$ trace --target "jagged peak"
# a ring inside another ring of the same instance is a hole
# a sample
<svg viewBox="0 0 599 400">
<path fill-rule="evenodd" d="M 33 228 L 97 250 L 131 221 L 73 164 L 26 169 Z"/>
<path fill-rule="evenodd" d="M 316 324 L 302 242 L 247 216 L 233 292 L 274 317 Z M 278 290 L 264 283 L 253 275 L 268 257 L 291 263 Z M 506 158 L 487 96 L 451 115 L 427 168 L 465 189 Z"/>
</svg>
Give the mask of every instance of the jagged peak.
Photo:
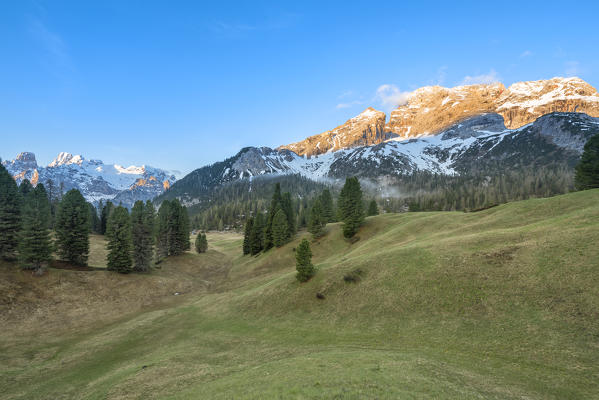
<svg viewBox="0 0 599 400">
<path fill-rule="evenodd" d="M 82 155 L 74 155 L 70 153 L 66 152 L 60 152 L 56 158 L 47 166 L 50 167 L 57 167 L 62 165 L 66 165 L 73 164 L 81 165 L 85 160 Z"/>
</svg>

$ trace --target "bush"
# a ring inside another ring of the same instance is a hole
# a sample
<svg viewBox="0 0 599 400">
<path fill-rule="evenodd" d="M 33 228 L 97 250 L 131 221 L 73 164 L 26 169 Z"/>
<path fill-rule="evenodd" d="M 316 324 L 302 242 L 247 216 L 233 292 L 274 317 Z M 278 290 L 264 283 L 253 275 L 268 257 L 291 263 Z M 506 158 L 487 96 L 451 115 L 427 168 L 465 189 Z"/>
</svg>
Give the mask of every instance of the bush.
<svg viewBox="0 0 599 400">
<path fill-rule="evenodd" d="M 359 268 L 356 269 L 344 275 L 343 280 L 347 283 L 356 283 L 360 281 L 363 274 L 363 271 Z"/>
</svg>

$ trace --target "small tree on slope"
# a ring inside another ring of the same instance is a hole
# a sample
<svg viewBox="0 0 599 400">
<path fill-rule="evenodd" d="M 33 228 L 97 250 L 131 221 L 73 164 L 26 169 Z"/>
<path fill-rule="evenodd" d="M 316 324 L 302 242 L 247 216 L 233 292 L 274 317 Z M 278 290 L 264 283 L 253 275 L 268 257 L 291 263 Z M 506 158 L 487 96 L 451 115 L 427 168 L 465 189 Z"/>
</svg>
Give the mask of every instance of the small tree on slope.
<svg viewBox="0 0 599 400">
<path fill-rule="evenodd" d="M 131 221 L 127 209 L 119 205 L 113 209 L 108 219 L 106 233 L 108 240 L 107 248 L 109 252 L 107 256 L 107 270 L 116 271 L 120 273 L 128 273 L 132 271 L 132 266 L 131 249 L 132 245 L 131 238 Z"/>
<path fill-rule="evenodd" d="M 301 282 L 305 282 L 309 280 L 315 273 L 315 269 L 311 262 L 312 254 L 308 240 L 303 239 L 297 249 L 296 254 L 296 268 L 297 272 L 296 276 L 297 280 Z"/>
<path fill-rule="evenodd" d="M 207 250 L 208 246 L 206 234 L 200 233 L 198 233 L 195 243 L 196 251 L 199 253 L 205 253 Z"/>
<path fill-rule="evenodd" d="M 308 230 L 313 236 L 313 238 L 317 238 L 321 237 L 324 233 L 323 229 L 326 224 L 326 220 L 324 215 L 320 200 L 316 199 L 314 203 L 310 212 Z"/>
<path fill-rule="evenodd" d="M 378 206 L 375 200 L 373 199 L 372 199 L 369 204 L 367 215 L 370 216 L 374 216 L 379 214 Z"/>
<path fill-rule="evenodd" d="M 341 220 L 343 221 L 343 233 L 346 238 L 350 238 L 354 236 L 358 229 L 362 224 L 364 220 L 364 215 L 362 197 L 362 192 L 357 177 L 350 177 L 352 178 L 347 178 L 344 186 L 340 194 L 338 204 L 339 202 Z"/>
<path fill-rule="evenodd" d="M 599 135 L 595 135 L 588 140 L 584 147 L 584 150 L 579 163 L 576 167 L 575 181 L 575 185 L 578 190 L 583 190 L 595 188 L 599 188 Z"/>
</svg>

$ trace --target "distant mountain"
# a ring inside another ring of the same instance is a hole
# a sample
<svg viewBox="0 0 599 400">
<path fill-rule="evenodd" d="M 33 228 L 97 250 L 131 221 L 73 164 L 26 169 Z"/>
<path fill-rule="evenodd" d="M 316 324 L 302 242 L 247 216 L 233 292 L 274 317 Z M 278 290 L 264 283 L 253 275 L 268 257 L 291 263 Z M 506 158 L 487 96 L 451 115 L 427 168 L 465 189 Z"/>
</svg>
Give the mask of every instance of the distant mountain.
<svg viewBox="0 0 599 400">
<path fill-rule="evenodd" d="M 19 183 L 24 179 L 29 179 L 33 184 L 42 183 L 46 186 L 52 185 L 55 191 L 63 190 L 65 192 L 74 188 L 79 190 L 88 201 L 95 203 L 108 200 L 130 207 L 137 200 L 144 200 L 152 199 L 170 187 L 176 180 L 174 175 L 164 170 L 147 166 L 133 166 L 125 167 L 115 164 L 108 165 L 99 160 L 87 160 L 81 156 L 62 152 L 46 167 L 38 165 L 34 154 L 29 152 L 20 153 L 14 160 L 1 162 Z"/>
<path fill-rule="evenodd" d="M 246 147 L 234 156 L 223 161 L 197 169 L 178 181 L 158 199 L 178 197 L 189 204 L 195 204 L 200 199 L 206 199 L 215 188 L 237 180 L 269 175 L 285 174 L 289 175 L 296 174 L 316 181 L 329 180 L 342 180 L 349 175 L 375 179 L 412 174 L 425 171 L 442 175 L 483 174 L 497 175 L 503 172 L 549 167 L 559 167 L 572 168 L 577 162 L 587 139 L 599 133 L 599 119 L 580 113 L 551 113 L 517 129 L 506 129 L 503 116 L 496 114 L 485 114 L 474 116 L 452 125 L 436 135 L 406 140 L 396 137 L 375 145 L 343 149 L 309 157 L 299 155 L 288 149 Z"/>
<path fill-rule="evenodd" d="M 370 108 L 336 128 L 318 135 L 311 136 L 299 142 L 279 147 L 279 149 L 289 149 L 300 155 L 312 156 L 342 149 L 382 143 L 391 138 L 408 139 L 434 135 L 461 121 L 481 114 L 494 113 L 502 116 L 507 128 L 516 129 L 533 122 L 539 117 L 554 112 L 580 112 L 599 118 L 599 94 L 595 88 L 578 78 L 554 78 L 549 80 L 532 81 L 515 83 L 507 88 L 501 83 L 460 86 L 452 88 L 446 88 L 439 86 L 429 86 L 418 89 L 411 93 L 405 105 L 401 105 L 391 112 L 389 121 L 385 124 L 385 113 Z"/>
</svg>

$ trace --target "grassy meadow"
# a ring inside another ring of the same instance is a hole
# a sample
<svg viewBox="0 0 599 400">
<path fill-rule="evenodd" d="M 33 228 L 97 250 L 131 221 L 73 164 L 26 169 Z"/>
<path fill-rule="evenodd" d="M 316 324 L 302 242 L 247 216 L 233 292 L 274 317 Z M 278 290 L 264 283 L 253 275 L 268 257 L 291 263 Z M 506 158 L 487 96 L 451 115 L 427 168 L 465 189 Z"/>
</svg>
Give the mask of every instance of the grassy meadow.
<svg viewBox="0 0 599 400">
<path fill-rule="evenodd" d="M 0 397 L 4 399 L 289 399 L 414 399 L 418 398 L 477 399 L 599 399 L 599 189 L 549 198 L 516 202 L 473 213 L 445 212 L 390 214 L 367 218 L 355 244 L 343 239 L 339 224 L 328 224 L 325 237 L 311 243 L 318 272 L 311 281 L 300 285 L 295 278 L 294 250 L 305 233 L 300 233 L 293 242 L 255 257 L 241 255 L 241 236 L 230 233 L 208 233 L 209 249 L 206 254 L 189 253 L 165 261 L 149 274 L 120 275 L 101 270 L 79 271 L 52 269 L 40 278 L 7 264 L 0 265 L 0 327 Z M 90 266 L 105 267 L 103 238 L 92 235 Z"/>
</svg>

